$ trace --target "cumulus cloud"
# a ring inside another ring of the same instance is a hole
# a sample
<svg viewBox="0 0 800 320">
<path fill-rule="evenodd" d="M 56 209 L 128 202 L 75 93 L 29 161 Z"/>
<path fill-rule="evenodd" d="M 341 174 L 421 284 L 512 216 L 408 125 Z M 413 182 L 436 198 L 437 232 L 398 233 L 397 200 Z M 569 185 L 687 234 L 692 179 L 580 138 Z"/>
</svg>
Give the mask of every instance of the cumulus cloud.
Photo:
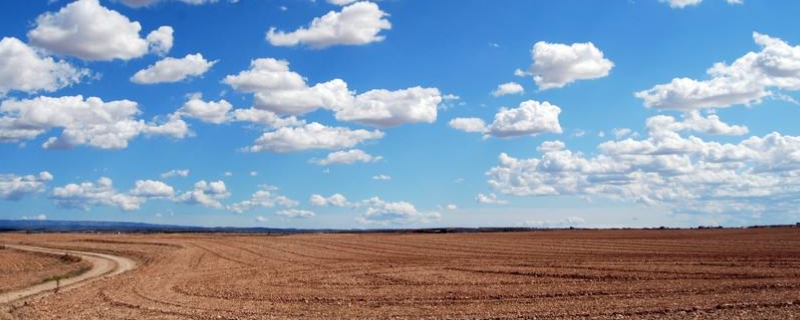
<svg viewBox="0 0 800 320">
<path fill-rule="evenodd" d="M 174 200 L 177 202 L 193 205 L 200 205 L 212 208 L 223 208 L 223 204 L 219 201 L 230 197 L 230 192 L 228 192 L 226 184 L 222 181 L 218 181 L 206 182 L 204 179 L 194 184 L 194 189 L 175 197 Z"/>
<path fill-rule="evenodd" d="M 562 133 L 562 129 L 558 118 L 561 111 L 559 107 L 548 102 L 541 102 L 533 100 L 523 101 L 517 108 L 501 108 L 496 114 L 493 121 L 490 125 L 486 125 L 484 121 L 478 118 L 457 118 L 450 121 L 449 126 L 455 129 L 467 132 L 479 132 L 483 133 L 487 136 L 491 136 L 505 138 L 529 135 L 537 135 L 543 133 Z"/>
<path fill-rule="evenodd" d="M 128 6 L 134 8 L 147 7 L 152 6 L 159 3 L 167 1 L 176 1 L 192 5 L 199 5 L 212 3 L 216 3 L 220 0 L 117 0 Z M 229 0 L 231 3 L 238 2 L 238 0 Z"/>
<path fill-rule="evenodd" d="M 56 60 L 30 47 L 16 38 L 7 37 L 0 40 L 0 98 L 10 91 L 19 91 L 29 93 L 43 91 L 52 92 L 79 82 L 90 73 L 87 69 L 76 68 L 62 60 Z"/>
<path fill-rule="evenodd" d="M 150 52 L 162 56 L 167 54 L 171 49 L 173 45 L 174 41 L 174 29 L 169 26 L 162 26 L 147 35 L 146 40 L 149 45 Z"/>
<path fill-rule="evenodd" d="M 420 224 L 430 223 L 439 220 L 442 215 L 438 212 L 423 212 L 418 210 L 413 204 L 404 201 L 396 202 L 388 202 L 377 197 L 361 201 L 357 206 L 365 211 L 363 215 L 357 218 L 357 222 L 366 225 L 375 225 L 382 226 L 394 224 L 395 225 L 401 225 L 415 223 L 422 223 Z"/>
<path fill-rule="evenodd" d="M 701 132 L 705 134 L 741 134 L 745 132 L 744 127 L 732 126 L 720 122 L 715 126 L 697 125 L 698 120 L 692 115 L 681 121 L 661 115 L 647 120 L 648 138 L 638 140 L 631 138 L 618 141 L 607 141 L 598 146 L 599 154 L 590 157 L 564 148 L 541 148 L 542 157 L 527 159 L 518 159 L 504 153 L 499 156 L 499 164 L 487 172 L 488 182 L 498 192 L 520 196 L 551 196 L 566 195 L 588 197 L 595 196 L 662 207 L 674 212 L 733 213 L 755 214 L 784 212 L 796 209 L 798 204 L 795 200 L 800 193 L 800 137 L 771 133 L 761 137 L 753 136 L 735 143 L 710 142 L 694 136 L 683 136 L 680 132 Z M 709 117 L 699 122 L 718 122 L 718 118 Z"/>
<path fill-rule="evenodd" d="M 191 118 L 199 119 L 205 122 L 219 124 L 229 121 L 230 117 L 229 112 L 233 107 L 231 104 L 223 99 L 216 102 L 202 100 L 202 95 L 196 94 L 189 99 L 177 113 L 182 116 L 187 116 Z"/>
<path fill-rule="evenodd" d="M 40 15 L 36 20 L 36 27 L 27 33 L 32 44 L 57 54 L 77 57 L 84 60 L 100 60 L 105 61 L 117 59 L 128 60 L 146 55 L 151 48 L 157 53 L 163 54 L 171 47 L 172 39 L 172 31 L 170 27 L 156 29 L 147 39 L 141 38 L 139 33 L 142 28 L 139 22 L 133 22 L 118 12 L 106 8 L 99 4 L 99 0 L 78 0 L 67 5 L 55 13 L 50 12 Z"/>
<path fill-rule="evenodd" d="M 149 198 L 171 198 L 175 194 L 173 187 L 170 186 L 161 181 L 149 180 L 140 180 L 135 182 L 135 187 L 128 193 L 131 195 L 136 197 Z"/>
<path fill-rule="evenodd" d="M 796 91 L 800 89 L 800 46 L 792 46 L 783 40 L 755 32 L 752 37 L 761 48 L 760 52 L 750 52 L 739 58 L 731 64 L 717 63 L 707 70 L 710 80 L 697 80 L 689 78 L 675 78 L 670 83 L 657 85 L 647 90 L 636 92 L 635 96 L 642 99 L 647 108 L 687 111 L 711 108 L 723 108 L 741 104 L 748 105 L 760 103 L 764 98 L 781 96 L 772 89 L 781 90 Z"/>
<path fill-rule="evenodd" d="M 159 176 L 163 179 L 175 177 L 188 177 L 190 173 L 190 170 L 186 169 L 175 169 L 163 173 Z"/>
<path fill-rule="evenodd" d="M 497 195 L 493 193 L 488 194 L 481 194 L 483 193 L 476 195 L 476 201 L 481 204 L 506 204 L 509 202 L 505 200 L 498 199 Z"/>
<path fill-rule="evenodd" d="M 356 95 L 348 89 L 347 83 L 343 80 L 337 79 L 309 86 L 303 76 L 290 70 L 288 61 L 269 58 L 252 60 L 250 70 L 245 70 L 236 75 L 229 75 L 222 81 L 238 91 L 254 94 L 255 108 L 286 115 L 302 115 L 322 108 L 333 111 L 337 120 L 354 122 L 381 128 L 392 127 L 408 123 L 433 123 L 437 117 L 437 108 L 443 100 L 439 89 L 415 87 L 393 91 L 382 89 L 372 90 Z"/>
<path fill-rule="evenodd" d="M 236 213 L 243 213 L 258 208 L 270 208 L 278 206 L 287 207 L 293 207 L 299 205 L 298 202 L 282 195 L 277 194 L 277 188 L 272 186 L 262 186 L 262 188 L 253 194 L 250 199 L 227 206 L 229 210 Z"/>
<path fill-rule="evenodd" d="M 54 178 L 49 172 L 44 171 L 36 175 L 30 175 L 20 176 L 13 174 L 0 174 L 0 199 L 14 201 L 20 200 L 24 196 L 44 191 L 46 188 L 46 182 L 50 181 Z"/>
<path fill-rule="evenodd" d="M 487 125 L 482 119 L 478 118 L 453 118 L 448 124 L 451 128 L 459 130 L 470 133 L 483 133 L 487 132 Z"/>
<path fill-rule="evenodd" d="M 384 135 L 380 130 L 370 131 L 361 129 L 355 130 L 342 127 L 329 127 L 315 122 L 297 127 L 284 127 L 274 131 L 265 133 L 255 141 L 255 144 L 246 149 L 251 152 L 267 152 L 284 153 L 302 151 L 316 149 L 340 149 L 351 148 L 358 144 L 370 140 L 381 139 Z"/>
<path fill-rule="evenodd" d="M 47 216 L 43 214 L 38 214 L 40 215 L 30 216 L 23 216 L 22 215 L 21 220 L 25 220 L 42 221 L 47 220 Z"/>
<path fill-rule="evenodd" d="M 325 206 L 344 207 L 349 205 L 347 198 L 341 194 L 337 193 L 332 195 L 327 198 L 321 195 L 315 194 L 310 197 L 309 201 L 312 205 L 319 206 Z"/>
<path fill-rule="evenodd" d="M 386 36 L 380 35 L 381 31 L 391 29 L 391 24 L 386 18 L 388 14 L 382 11 L 377 4 L 371 2 L 363 1 L 345 7 L 339 12 L 331 11 L 321 17 L 315 18 L 307 27 L 303 27 L 291 32 L 278 31 L 273 27 L 267 33 L 266 37 L 268 42 L 275 46 L 296 46 L 301 44 L 316 49 L 321 49 L 336 45 L 363 45 L 384 40 Z"/>
<path fill-rule="evenodd" d="M 392 91 L 382 89 L 369 91 L 356 96 L 352 104 L 346 105 L 336 109 L 335 116 L 337 120 L 354 122 L 381 128 L 394 127 L 408 123 L 434 123 L 437 117 L 437 106 L 443 101 L 439 89 L 433 88 L 412 87 L 408 89 Z"/>
<path fill-rule="evenodd" d="M 519 94 L 525 93 L 523 86 L 515 82 L 507 82 L 509 83 L 500 84 L 495 91 L 491 92 L 494 97 L 498 97 L 506 95 Z"/>
<path fill-rule="evenodd" d="M 383 156 L 373 156 L 359 149 L 353 149 L 351 150 L 334 152 L 327 155 L 326 159 L 313 159 L 311 162 L 315 164 L 324 166 L 328 165 L 337 164 L 351 165 L 358 162 L 367 163 L 376 162 L 382 160 Z"/>
<path fill-rule="evenodd" d="M 315 217 L 316 215 L 314 212 L 306 210 L 293 209 L 289 209 L 287 210 L 282 210 L 277 212 L 276 215 L 277 215 L 289 218 L 301 218 L 303 219 Z"/>
<path fill-rule="evenodd" d="M 134 74 L 130 80 L 135 83 L 140 84 L 149 84 L 168 83 L 181 81 L 191 77 L 195 77 L 200 76 L 207 72 L 218 61 L 208 61 L 203 58 L 202 54 L 190 54 L 181 59 L 171 58 L 166 58 L 157 62 L 145 69 L 139 71 Z"/>
<path fill-rule="evenodd" d="M 676 8 L 680 9 L 684 8 L 688 6 L 694 6 L 698 5 L 704 1 L 702 0 L 659 0 L 659 2 L 664 3 L 668 3 L 671 8 Z M 744 0 L 726 0 L 727 3 L 732 4 L 742 4 Z"/>
<path fill-rule="evenodd" d="M 540 102 L 532 100 L 528 100 L 520 104 L 518 108 L 509 109 L 503 108 L 496 114 L 493 122 L 489 128 L 489 133 L 494 136 L 501 137 L 511 137 L 525 135 L 535 135 L 546 132 L 555 133 L 563 133 L 558 118 L 561 111 L 559 107 L 548 102 Z"/>
<path fill-rule="evenodd" d="M 310 87 L 306 83 L 305 79 L 299 74 L 290 70 L 288 61 L 269 58 L 252 60 L 249 70 L 242 71 L 237 75 L 229 75 L 222 81 L 236 90 L 242 92 L 254 93 L 255 103 L 257 108 L 263 109 L 283 114 L 298 115 L 311 112 L 321 107 L 333 108 L 348 103 L 352 97 L 344 81 L 337 79 Z"/>
<path fill-rule="evenodd" d="M 42 146 L 47 149 L 60 148 L 69 148 L 81 145 L 87 145 L 102 149 L 122 149 L 127 147 L 129 141 L 140 135 L 164 135 L 176 138 L 184 138 L 188 133 L 188 128 L 183 120 L 173 117 L 162 123 L 149 123 L 134 117 L 141 112 L 136 102 L 124 100 L 105 102 L 95 96 L 85 99 L 81 96 L 66 96 L 57 98 L 44 97 L 22 100 L 5 100 L 0 105 L 0 142 L 15 142 L 33 139 L 55 128 L 63 129 L 59 137 L 50 137 Z"/>
<path fill-rule="evenodd" d="M 379 174 L 372 177 L 372 180 L 383 181 L 388 181 L 392 179 L 392 177 L 388 175 L 383 174 Z"/>
<path fill-rule="evenodd" d="M 585 224 L 585 219 L 578 217 L 568 217 L 563 219 L 547 220 L 528 220 L 523 223 L 526 227 L 535 228 L 559 228 L 574 227 L 579 226 Z"/>
<path fill-rule="evenodd" d="M 603 53 L 590 42 L 586 43 L 575 43 L 570 45 L 544 42 L 537 42 L 532 48 L 532 57 L 534 62 L 529 71 L 540 90 L 544 90 L 563 87 L 575 81 L 595 79 L 606 77 L 614 66 L 613 62 L 605 58 Z"/>
<path fill-rule="evenodd" d="M 107 206 L 116 207 L 124 211 L 131 211 L 138 210 L 142 204 L 146 202 L 147 197 L 139 197 L 117 191 L 113 186 L 113 181 L 109 178 L 103 177 L 94 182 L 85 182 L 78 184 L 69 184 L 65 186 L 55 188 L 52 192 L 50 196 L 54 203 L 61 208 L 87 210 L 95 206 Z"/>
</svg>

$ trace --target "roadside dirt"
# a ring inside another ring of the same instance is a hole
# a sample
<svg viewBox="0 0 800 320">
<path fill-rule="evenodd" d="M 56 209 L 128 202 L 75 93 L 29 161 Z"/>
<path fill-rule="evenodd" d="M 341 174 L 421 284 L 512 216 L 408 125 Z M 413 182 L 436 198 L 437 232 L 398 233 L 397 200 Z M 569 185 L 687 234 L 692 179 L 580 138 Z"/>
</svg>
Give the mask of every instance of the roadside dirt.
<svg viewBox="0 0 800 320">
<path fill-rule="evenodd" d="M 0 303 L 12 303 L 25 298 L 39 294 L 54 291 L 58 284 L 59 292 L 63 292 L 88 283 L 90 281 L 101 276 L 113 276 L 131 270 L 136 267 L 136 263 L 132 260 L 127 258 L 105 254 L 68 250 L 55 249 L 22 245 L 16 245 L 6 244 L 6 248 L 40 254 L 47 254 L 57 256 L 67 254 L 80 258 L 89 269 L 76 276 L 62 279 L 58 281 L 52 280 L 40 283 L 20 289 L 0 293 Z"/>
<path fill-rule="evenodd" d="M 0 249 L 0 293 L 18 289 L 41 283 L 48 279 L 52 279 L 69 275 L 81 273 L 90 268 L 91 264 L 81 260 L 74 256 L 68 256 L 29 252 L 7 248 L 5 249 Z"/>
</svg>

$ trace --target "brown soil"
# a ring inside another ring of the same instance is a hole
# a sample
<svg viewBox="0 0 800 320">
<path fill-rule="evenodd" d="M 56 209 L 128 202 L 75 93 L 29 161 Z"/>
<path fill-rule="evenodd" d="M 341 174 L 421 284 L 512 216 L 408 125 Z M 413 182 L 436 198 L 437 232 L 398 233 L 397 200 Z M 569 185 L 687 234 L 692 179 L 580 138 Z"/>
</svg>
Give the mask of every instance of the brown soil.
<svg viewBox="0 0 800 320">
<path fill-rule="evenodd" d="M 576 319 L 800 319 L 800 228 L 727 230 L 569 231 L 469 234 L 317 234 L 284 236 L 214 235 L 0 235 L 0 242 L 25 242 L 33 245 L 112 253 L 135 258 L 143 265 L 131 272 L 83 286 L 67 293 L 36 300 L 14 309 L 10 316 L 21 319 Z"/>
<path fill-rule="evenodd" d="M 0 250 L 0 293 L 22 288 L 37 284 L 60 277 L 65 277 L 76 275 L 82 271 L 89 268 L 89 264 L 81 261 L 79 257 L 67 255 L 56 255 L 28 252 L 6 248 Z"/>
</svg>

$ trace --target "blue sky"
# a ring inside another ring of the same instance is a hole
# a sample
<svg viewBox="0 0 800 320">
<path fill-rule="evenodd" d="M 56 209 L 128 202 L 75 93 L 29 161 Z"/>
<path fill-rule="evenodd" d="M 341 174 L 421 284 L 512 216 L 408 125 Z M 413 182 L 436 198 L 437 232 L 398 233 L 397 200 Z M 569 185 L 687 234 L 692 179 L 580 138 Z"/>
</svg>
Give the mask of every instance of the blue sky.
<svg viewBox="0 0 800 320">
<path fill-rule="evenodd" d="M 487 1 L 203 0 L 53 0 L 0 2 L 0 219 L 24 219 L 135 221 L 186 225 L 345 228 L 468 226 L 601 227 L 736 225 L 792 223 L 800 219 L 800 109 L 796 101 L 800 87 L 800 33 L 795 20 L 800 4 L 789 1 L 675 0 L 653 1 Z"/>
</svg>

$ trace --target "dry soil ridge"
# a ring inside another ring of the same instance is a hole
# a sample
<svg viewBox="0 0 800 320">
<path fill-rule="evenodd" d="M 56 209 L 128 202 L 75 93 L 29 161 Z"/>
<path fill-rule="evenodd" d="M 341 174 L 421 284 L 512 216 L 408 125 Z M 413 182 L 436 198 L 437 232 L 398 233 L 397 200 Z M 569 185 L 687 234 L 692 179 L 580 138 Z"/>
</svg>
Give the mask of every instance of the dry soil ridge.
<svg viewBox="0 0 800 320">
<path fill-rule="evenodd" d="M 13 249 L 34 252 L 54 254 L 69 254 L 78 256 L 87 261 L 92 265 L 91 269 L 77 276 L 61 280 L 59 290 L 63 291 L 72 289 L 89 283 L 100 278 L 114 276 L 131 270 L 137 267 L 136 262 L 128 258 L 106 254 L 90 252 L 39 247 L 24 245 L 15 245 L 7 244 L 6 247 Z M 56 281 L 49 281 L 25 288 L 7 292 L 0 294 L 0 304 L 5 303 L 10 303 L 36 295 L 43 294 L 52 293 L 55 288 Z"/>
</svg>

